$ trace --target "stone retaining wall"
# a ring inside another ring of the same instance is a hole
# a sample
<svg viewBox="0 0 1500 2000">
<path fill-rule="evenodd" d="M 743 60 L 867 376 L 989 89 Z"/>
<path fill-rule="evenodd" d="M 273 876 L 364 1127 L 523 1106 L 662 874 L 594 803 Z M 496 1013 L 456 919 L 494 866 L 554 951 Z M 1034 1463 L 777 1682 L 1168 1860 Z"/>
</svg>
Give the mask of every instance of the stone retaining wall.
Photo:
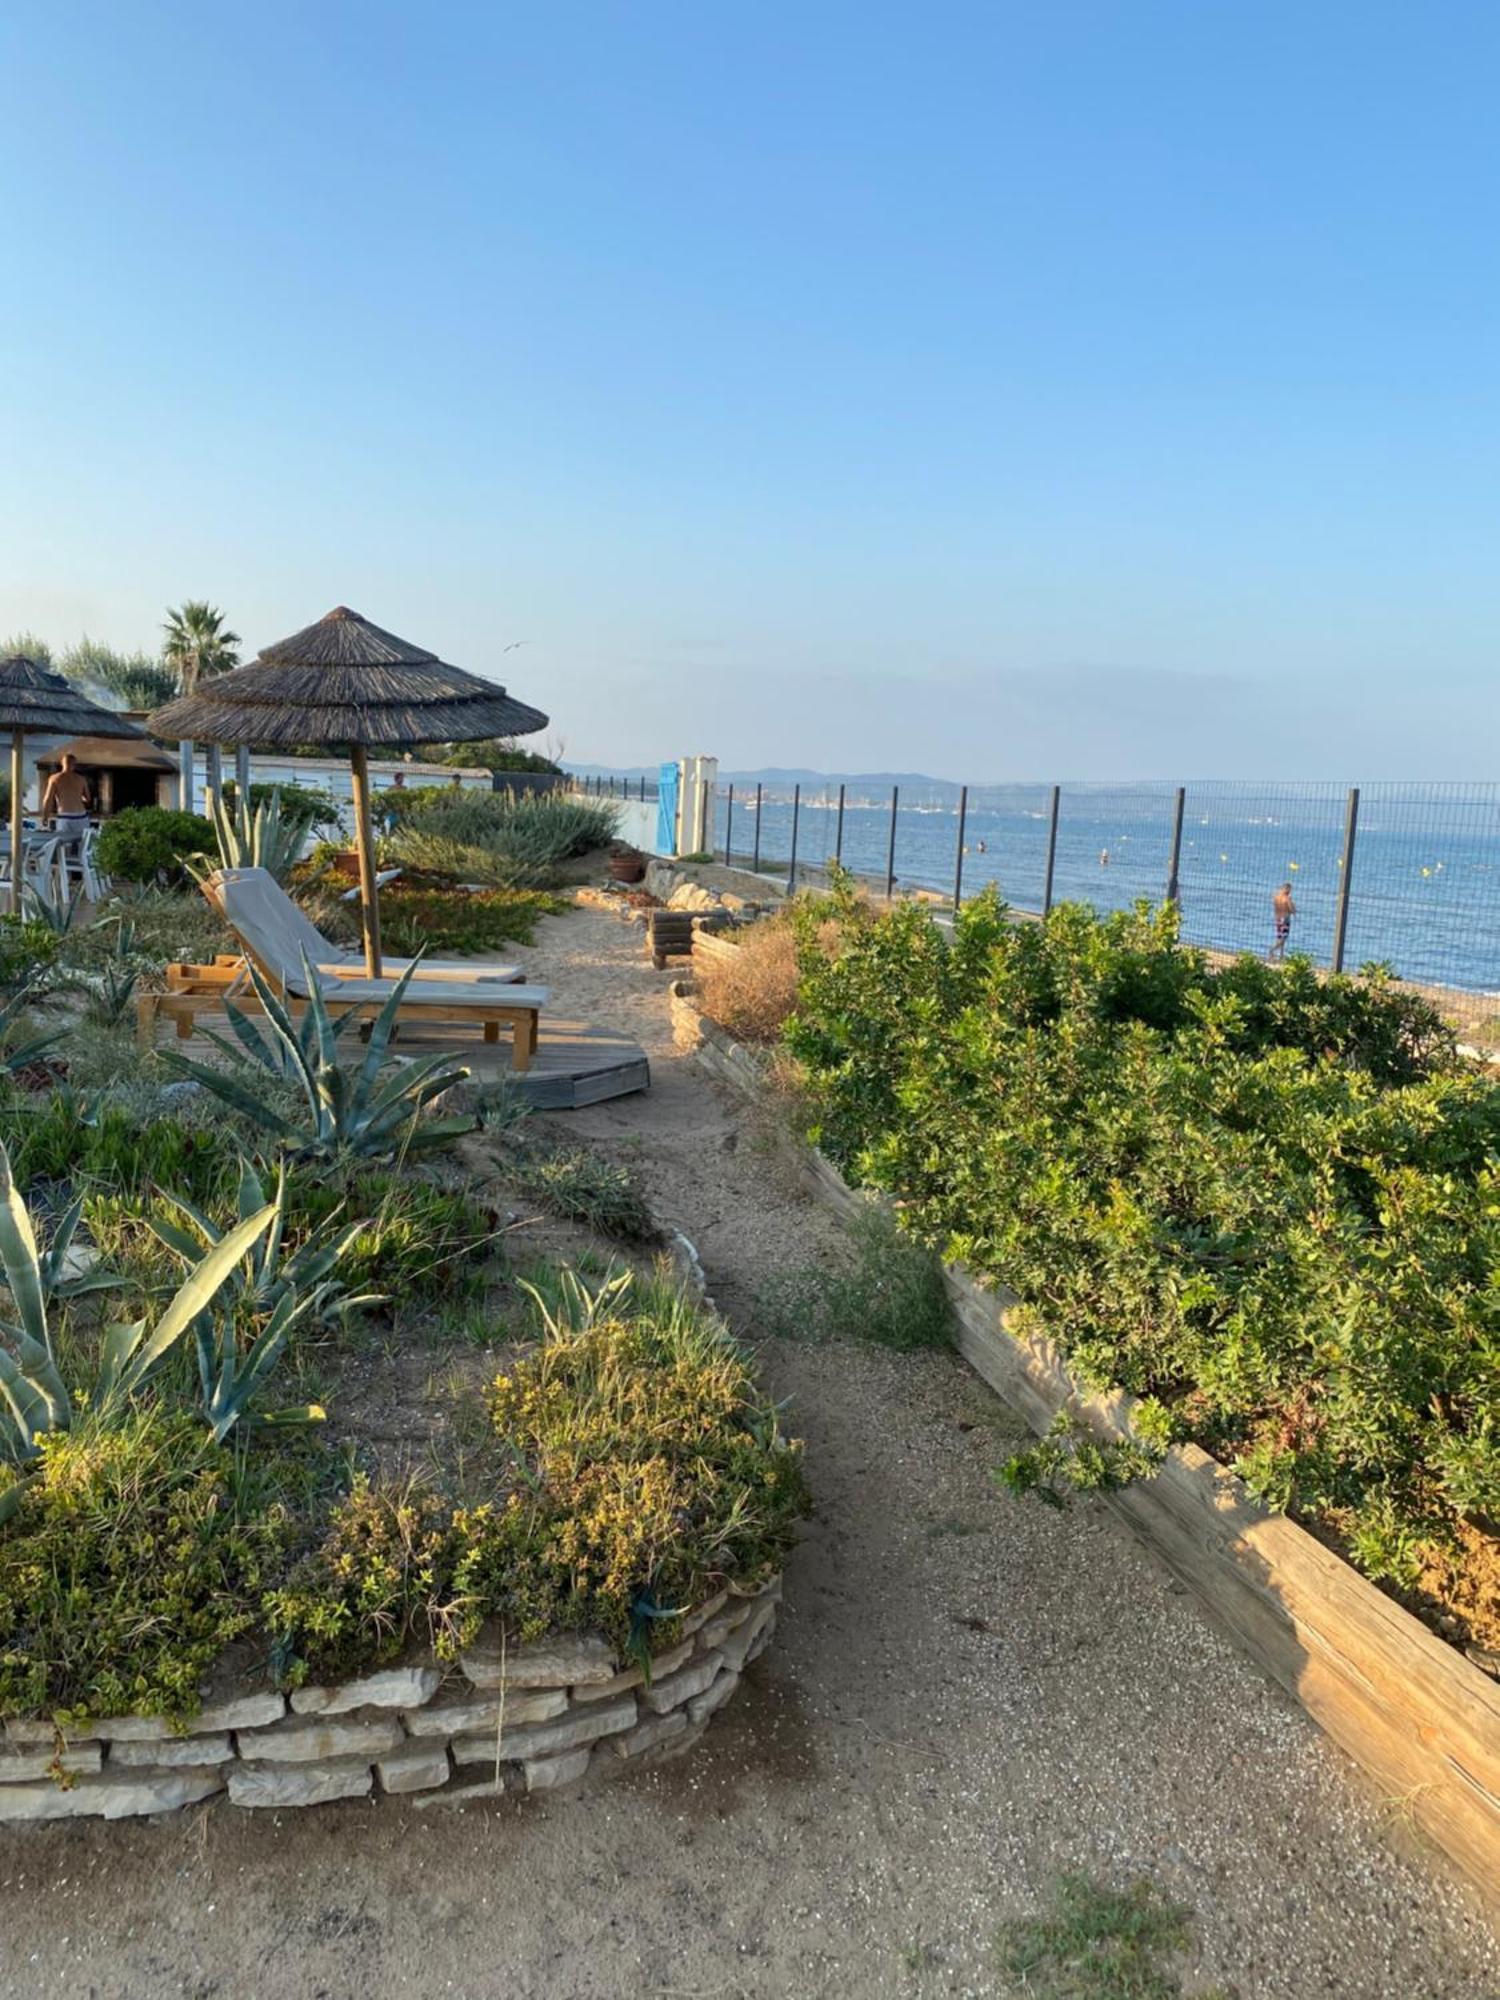
<svg viewBox="0 0 1500 2000">
<path fill-rule="evenodd" d="M 515 1649 L 487 1633 L 448 1672 L 432 1663 L 388 1669 L 333 1687 L 310 1686 L 207 1704 L 179 1733 L 162 1717 L 118 1717 L 60 1732 L 47 1720 L 6 1719 L 0 1755 L 0 1821 L 34 1821 L 94 1815 L 112 1819 L 185 1806 L 223 1793 L 239 1806 L 289 1808 L 384 1793 L 403 1794 L 416 1808 L 596 1781 L 690 1750 L 772 1636 L 781 1592 L 779 1577 L 751 1596 L 725 1591 L 684 1618 L 680 1644 L 652 1661 L 650 1680 L 597 1637 L 566 1635 Z"/>
</svg>

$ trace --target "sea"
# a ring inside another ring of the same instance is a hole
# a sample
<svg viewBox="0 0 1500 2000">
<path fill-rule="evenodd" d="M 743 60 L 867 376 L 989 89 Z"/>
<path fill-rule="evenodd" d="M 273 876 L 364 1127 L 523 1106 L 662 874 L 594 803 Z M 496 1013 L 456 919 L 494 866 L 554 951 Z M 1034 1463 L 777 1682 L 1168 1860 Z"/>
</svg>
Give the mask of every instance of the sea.
<svg viewBox="0 0 1500 2000">
<path fill-rule="evenodd" d="M 1500 785 L 1384 784 L 1359 788 L 1348 880 L 1344 965 L 1381 961 L 1406 980 L 1500 998 Z M 1345 870 L 1350 791 L 1340 785 L 1205 783 L 1185 787 L 1178 882 L 1183 936 L 1218 950 L 1268 953 L 1274 942 L 1273 895 L 1289 882 L 1295 907 L 1288 950 L 1331 964 Z M 1050 785 L 971 788 L 961 830 L 957 795 L 899 797 L 893 821 L 891 796 L 845 796 L 841 826 L 836 787 L 808 790 L 796 804 L 798 870 L 822 870 L 840 848 L 844 866 L 883 885 L 889 867 L 899 888 L 953 895 L 956 876 L 964 899 L 991 882 L 1017 910 L 1040 912 L 1044 903 L 1052 800 Z M 1105 911 L 1162 900 L 1168 889 L 1177 787 L 1167 784 L 1061 786 L 1051 902 L 1078 900 Z M 780 868 L 790 859 L 794 805 L 791 791 L 764 791 L 757 816 L 754 789 L 737 788 L 732 804 L 724 787 L 717 796 L 716 847 L 746 865 L 759 847 L 760 860 Z"/>
</svg>

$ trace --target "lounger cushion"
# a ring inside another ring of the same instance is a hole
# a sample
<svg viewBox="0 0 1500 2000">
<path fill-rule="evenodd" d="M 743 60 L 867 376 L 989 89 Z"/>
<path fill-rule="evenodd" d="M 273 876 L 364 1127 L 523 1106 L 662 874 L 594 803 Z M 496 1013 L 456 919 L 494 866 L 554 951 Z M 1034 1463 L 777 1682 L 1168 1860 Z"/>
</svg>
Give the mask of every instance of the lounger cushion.
<svg viewBox="0 0 1500 2000">
<path fill-rule="evenodd" d="M 259 960 L 271 967 L 292 993 L 305 995 L 304 957 L 316 968 L 325 992 L 342 986 L 363 970 L 360 961 L 337 952 L 268 871 L 260 868 L 221 869 L 210 877 L 207 886 L 222 907 L 225 916 Z M 483 984 L 510 984 L 520 979 L 520 968 L 508 965 L 491 966 L 431 961 L 417 961 L 421 979 Z M 409 959 L 383 960 L 386 978 L 396 979 L 415 962 Z"/>
</svg>

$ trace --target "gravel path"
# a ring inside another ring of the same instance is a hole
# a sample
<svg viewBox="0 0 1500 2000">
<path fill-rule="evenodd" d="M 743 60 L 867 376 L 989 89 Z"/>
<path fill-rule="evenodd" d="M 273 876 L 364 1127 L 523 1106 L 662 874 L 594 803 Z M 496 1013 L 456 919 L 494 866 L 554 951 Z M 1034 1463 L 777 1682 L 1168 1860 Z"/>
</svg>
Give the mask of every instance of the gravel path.
<svg viewBox="0 0 1500 2000">
<path fill-rule="evenodd" d="M 1473 1902 L 1292 1705 L 1209 1626 L 1166 1573 L 1102 1507 L 1057 1514 L 996 1495 L 989 1477 L 1020 1428 L 956 1359 L 763 1342 L 762 1363 L 806 1440 L 818 1511 L 788 1572 L 786 1613 L 775 1642 L 693 1757 L 583 1801 L 556 1798 L 420 1815 L 393 1802 L 257 1817 L 218 1810 L 156 1824 L 65 1825 L 0 1836 L 0 1991 L 118 1996 L 273 1994 L 296 2000 L 396 1995 L 563 1996 L 888 1996 L 1006 1995 L 992 1951 L 997 1925 L 1043 1906 L 1058 1870 L 1077 1866 L 1116 1880 L 1143 1873 L 1194 1908 L 1198 1940 L 1184 1986 L 1261 1999 L 1492 2000 L 1500 1991 L 1500 1954 Z M 549 920 L 524 958 L 566 1009 L 630 1030 L 652 1054 L 654 1091 L 556 1121 L 637 1165 L 660 1210 L 696 1240 L 718 1299 L 744 1337 L 755 1339 L 755 1295 L 767 1269 L 837 1253 L 831 1223 L 801 1196 L 775 1143 L 741 1105 L 670 1049 L 663 976 L 648 971 L 637 931 L 598 911 Z"/>
</svg>

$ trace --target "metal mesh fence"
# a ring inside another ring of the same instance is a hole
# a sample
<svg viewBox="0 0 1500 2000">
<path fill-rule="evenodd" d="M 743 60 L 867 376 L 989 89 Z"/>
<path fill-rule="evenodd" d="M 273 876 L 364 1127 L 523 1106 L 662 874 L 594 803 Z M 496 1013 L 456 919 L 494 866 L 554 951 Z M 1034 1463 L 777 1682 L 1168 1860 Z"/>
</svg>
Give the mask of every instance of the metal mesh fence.
<svg viewBox="0 0 1500 2000">
<path fill-rule="evenodd" d="M 1185 940 L 1219 951 L 1307 955 L 1322 967 L 1384 961 L 1405 981 L 1441 991 L 1465 1025 L 1500 1018 L 1500 785 L 1376 784 L 1351 792 L 1341 784 L 1201 781 L 1193 783 L 1037 784 L 890 791 L 822 783 L 801 787 L 720 785 L 714 802 L 715 851 L 735 864 L 784 880 L 794 867 L 800 885 L 823 883 L 835 858 L 876 892 L 917 895 L 949 907 L 993 882 L 1016 911 L 1039 914 L 1049 902 L 1084 901 L 1105 912 L 1176 894 Z"/>
</svg>

